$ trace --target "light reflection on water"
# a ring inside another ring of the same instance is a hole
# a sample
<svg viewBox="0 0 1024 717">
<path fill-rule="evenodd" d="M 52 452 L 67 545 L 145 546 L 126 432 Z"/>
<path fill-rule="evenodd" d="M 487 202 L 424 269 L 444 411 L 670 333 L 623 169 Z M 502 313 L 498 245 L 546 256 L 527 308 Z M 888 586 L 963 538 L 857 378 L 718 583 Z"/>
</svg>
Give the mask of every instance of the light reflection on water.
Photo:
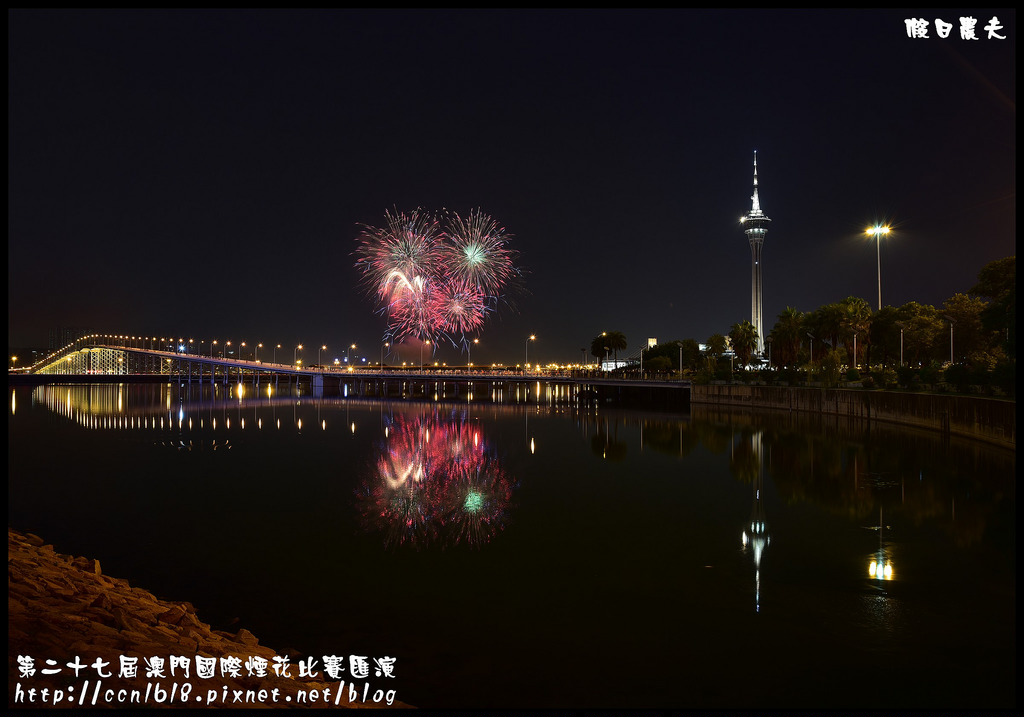
<svg viewBox="0 0 1024 717">
<path fill-rule="evenodd" d="M 1014 697 L 1014 453 L 919 432 L 828 417 L 693 410 L 687 414 L 629 412 L 545 401 L 542 386 L 523 387 L 475 387 L 474 399 L 421 403 L 300 395 L 266 386 L 80 385 L 11 390 L 9 524 L 42 535 L 62 552 L 99 557 L 106 571 L 172 599 L 190 600 L 215 627 L 236 618 L 271 646 L 298 646 L 315 655 L 351 648 L 399 655 L 399 699 L 425 707 L 1006 707 Z M 756 672 L 737 669 L 753 653 L 762 656 Z M 882 657 L 888 680 L 871 692 Z M 499 391 L 517 406 L 489 403 Z"/>
</svg>

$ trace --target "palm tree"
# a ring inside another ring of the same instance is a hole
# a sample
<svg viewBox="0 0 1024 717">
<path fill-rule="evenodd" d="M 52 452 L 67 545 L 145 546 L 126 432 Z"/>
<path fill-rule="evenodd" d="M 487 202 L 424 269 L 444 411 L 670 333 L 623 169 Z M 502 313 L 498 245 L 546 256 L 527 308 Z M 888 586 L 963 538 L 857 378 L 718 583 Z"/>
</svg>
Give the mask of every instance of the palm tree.
<svg viewBox="0 0 1024 717">
<path fill-rule="evenodd" d="M 717 360 L 726 351 L 728 343 L 725 336 L 717 333 L 708 338 L 706 345 L 706 352 Z"/>
<path fill-rule="evenodd" d="M 850 296 L 839 303 L 843 316 L 843 324 L 848 331 L 851 338 L 863 336 L 866 340 L 861 346 L 865 346 L 866 356 L 870 359 L 870 335 L 867 330 L 871 324 L 872 312 L 870 306 L 867 301 L 861 298 Z M 856 340 L 852 340 L 848 355 L 853 356 L 849 366 L 856 366 L 858 362 L 855 354 Z"/>
<path fill-rule="evenodd" d="M 627 341 L 625 336 L 622 332 L 616 331 L 606 332 L 604 338 L 606 342 L 605 345 L 614 352 L 614 357 L 616 368 L 617 366 L 617 354 L 618 350 L 625 350 L 627 347 Z"/>
<path fill-rule="evenodd" d="M 757 330 L 750 321 L 745 320 L 732 325 L 729 335 L 734 350 L 742 365 L 744 366 L 748 365 L 751 357 L 757 345 Z"/>
<path fill-rule="evenodd" d="M 804 335 L 804 314 L 796 309 L 788 306 L 778 315 L 776 324 L 769 334 L 772 338 L 774 354 L 773 359 L 778 366 L 791 366 L 797 363 Z"/>
</svg>

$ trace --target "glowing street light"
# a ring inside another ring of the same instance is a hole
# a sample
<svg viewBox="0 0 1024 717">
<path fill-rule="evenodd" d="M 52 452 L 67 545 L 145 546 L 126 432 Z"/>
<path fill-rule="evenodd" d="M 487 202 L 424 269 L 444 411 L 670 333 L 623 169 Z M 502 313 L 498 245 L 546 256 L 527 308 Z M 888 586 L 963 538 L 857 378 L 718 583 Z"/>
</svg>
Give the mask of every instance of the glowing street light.
<svg viewBox="0 0 1024 717">
<path fill-rule="evenodd" d="M 424 345 L 428 345 L 431 343 L 429 339 L 421 343 L 420 354 L 420 370 L 422 371 L 424 367 L 422 356 L 423 349 Z"/>
<path fill-rule="evenodd" d="M 535 341 L 536 339 L 535 335 L 530 335 L 526 340 L 525 344 L 526 348 L 525 354 L 524 369 L 524 374 L 526 373 L 529 362 L 528 359 L 528 347 L 530 341 Z"/>
<path fill-rule="evenodd" d="M 321 355 L 322 351 L 327 349 L 326 345 L 322 345 L 318 350 L 318 360 L 317 364 L 322 368 Z"/>
<path fill-rule="evenodd" d="M 881 294 L 880 269 L 880 236 L 887 235 L 892 231 L 889 226 L 877 226 L 867 228 L 866 233 L 867 236 L 874 236 L 876 240 L 876 249 L 878 272 L 878 309 L 882 309 Z"/>
<path fill-rule="evenodd" d="M 353 349 L 357 348 L 356 344 L 352 343 L 346 350 L 346 364 L 350 364 L 350 350 Z"/>
<path fill-rule="evenodd" d="M 214 358 L 215 347 L 218 343 L 218 342 L 215 338 L 211 343 L 211 353 L 210 355 L 211 359 Z"/>
<path fill-rule="evenodd" d="M 478 344 L 480 339 L 473 339 L 472 342 L 467 343 L 467 368 L 469 372 L 472 372 L 471 351 L 473 344 Z"/>
<path fill-rule="evenodd" d="M 382 345 L 381 350 L 380 368 L 382 369 L 383 363 L 383 357 L 384 349 L 390 347 L 390 343 L 387 343 L 387 342 Z"/>
<path fill-rule="evenodd" d="M 258 362 L 258 350 L 263 347 L 263 343 L 258 343 L 255 348 L 254 351 L 254 360 L 257 364 Z"/>
<path fill-rule="evenodd" d="M 228 348 L 231 344 L 231 341 L 226 341 L 223 347 L 223 358 L 227 359 L 226 358 L 226 354 L 228 350 Z"/>
<path fill-rule="evenodd" d="M 282 344 L 276 344 L 273 355 L 273 362 L 276 366 L 276 354 L 277 350 L 282 348 Z"/>
<path fill-rule="evenodd" d="M 293 351 L 293 364 L 298 364 L 297 357 L 297 351 L 302 349 L 303 348 L 302 344 L 298 344 L 296 348 Z"/>
</svg>

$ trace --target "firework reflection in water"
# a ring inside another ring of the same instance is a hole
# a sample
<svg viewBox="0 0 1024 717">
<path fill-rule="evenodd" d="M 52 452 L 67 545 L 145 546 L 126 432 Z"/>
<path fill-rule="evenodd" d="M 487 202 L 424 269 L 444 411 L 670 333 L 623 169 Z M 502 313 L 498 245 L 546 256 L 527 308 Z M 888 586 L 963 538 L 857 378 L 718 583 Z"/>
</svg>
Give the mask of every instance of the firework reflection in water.
<svg viewBox="0 0 1024 717">
<path fill-rule="evenodd" d="M 480 426 L 459 416 L 443 419 L 438 416 L 410 419 L 400 415 L 392 419 L 378 459 L 369 478 L 358 488 L 357 496 L 364 529 L 373 532 L 383 532 L 387 546 L 409 545 L 419 547 L 436 544 L 449 545 L 464 543 L 479 548 L 505 527 L 515 486 L 512 480 L 501 468 L 494 450 L 483 437 Z"/>
<path fill-rule="evenodd" d="M 443 212 L 444 223 L 421 208 L 409 213 L 387 211 L 385 226 L 380 228 L 366 226 L 358 238 L 356 267 L 361 270 L 363 289 L 380 304 L 379 311 L 387 316 L 388 322 L 385 338 L 397 342 L 411 337 L 436 344 L 442 338 L 457 346 L 467 346 L 469 333 L 479 330 L 490 313 L 494 312 L 508 290 L 518 286 L 519 271 L 514 264 L 518 253 L 509 247 L 511 236 L 490 217 L 477 208 L 464 219 L 455 212 Z"/>
</svg>

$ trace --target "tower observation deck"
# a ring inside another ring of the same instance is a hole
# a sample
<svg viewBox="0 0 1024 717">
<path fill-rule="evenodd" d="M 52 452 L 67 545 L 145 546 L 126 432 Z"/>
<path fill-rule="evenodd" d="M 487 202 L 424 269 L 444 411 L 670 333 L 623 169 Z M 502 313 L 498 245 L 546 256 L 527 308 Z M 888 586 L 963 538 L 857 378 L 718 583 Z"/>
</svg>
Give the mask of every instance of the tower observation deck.
<svg viewBox="0 0 1024 717">
<path fill-rule="evenodd" d="M 765 215 L 760 206 L 758 194 L 758 185 L 756 149 L 754 155 L 754 168 L 752 204 L 751 210 L 740 219 L 749 242 L 752 260 L 751 270 L 751 323 L 755 328 L 757 336 L 756 340 L 755 353 L 759 356 L 764 354 L 764 343 L 762 305 L 762 272 L 761 259 L 762 247 L 770 219 Z"/>
</svg>

